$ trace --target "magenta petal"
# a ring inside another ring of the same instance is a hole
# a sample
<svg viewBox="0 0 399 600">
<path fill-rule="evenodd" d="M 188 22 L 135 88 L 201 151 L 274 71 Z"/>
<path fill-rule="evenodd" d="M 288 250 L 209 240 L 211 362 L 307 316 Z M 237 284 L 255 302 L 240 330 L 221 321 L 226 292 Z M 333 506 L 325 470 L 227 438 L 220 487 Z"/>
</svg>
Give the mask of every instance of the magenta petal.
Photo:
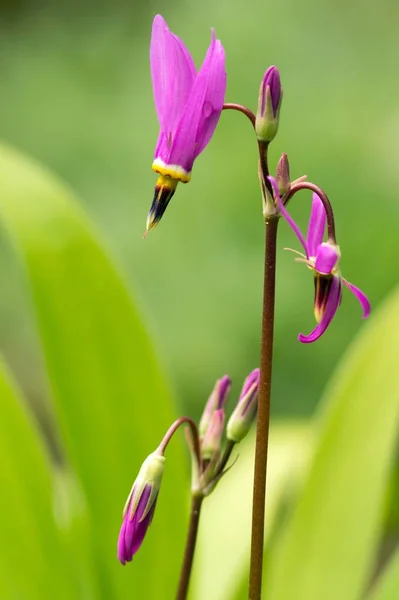
<svg viewBox="0 0 399 600">
<path fill-rule="evenodd" d="M 135 532 L 134 537 L 133 543 L 131 547 L 132 556 L 138 551 L 143 541 L 146 534 L 148 528 L 151 523 L 154 513 L 156 505 L 155 501 L 149 512 L 144 519 L 140 522 L 136 524 Z"/>
<path fill-rule="evenodd" d="M 220 41 L 216 40 L 213 33 L 211 44 L 193 86 L 174 136 L 169 156 L 165 162 L 178 165 L 190 172 L 195 159 L 209 142 L 219 119 L 222 110 L 226 85 L 226 75 L 224 67 L 224 51 Z"/>
<path fill-rule="evenodd" d="M 278 208 L 281 213 L 292 229 L 305 250 L 306 257 L 309 258 L 309 256 L 305 240 L 299 228 L 284 206 L 281 200 L 279 193 L 278 185 L 274 177 L 269 176 L 268 178 L 271 183 L 273 187 L 275 196 L 277 201 Z"/>
<path fill-rule="evenodd" d="M 201 118 L 195 141 L 196 145 L 195 154 L 196 158 L 201 153 L 209 142 L 213 134 L 219 120 L 223 107 L 226 89 L 227 77 L 225 67 L 225 54 L 224 49 L 220 41 L 215 39 L 214 33 L 212 30 L 212 40 L 200 70 L 199 74 L 203 73 L 206 77 L 207 81 L 207 86 Z"/>
<path fill-rule="evenodd" d="M 326 224 L 326 214 L 324 206 L 318 195 L 313 192 L 311 214 L 308 228 L 307 239 L 307 245 L 309 256 L 315 257 L 319 246 L 322 243 Z"/>
<path fill-rule="evenodd" d="M 181 40 L 171 32 L 162 16 L 156 15 L 153 21 L 150 51 L 150 60 L 154 97 L 158 119 L 162 130 L 168 135 L 174 132 L 193 85 L 196 75 L 196 71 L 194 63 L 189 52 Z"/>
<path fill-rule="evenodd" d="M 358 300 L 361 305 L 363 312 L 363 318 L 367 318 L 369 316 L 371 308 L 370 303 L 366 295 L 357 287 L 347 281 L 348 280 L 342 279 L 344 284 L 355 296 Z"/>
<path fill-rule="evenodd" d="M 240 399 L 246 396 L 246 395 L 253 385 L 255 384 L 259 385 L 260 375 L 260 369 L 256 368 L 248 375 L 244 382 L 240 395 Z"/>
<path fill-rule="evenodd" d="M 118 540 L 117 551 L 117 556 L 119 561 L 124 565 L 129 559 L 127 556 L 126 549 L 125 541 L 126 523 L 127 525 L 126 519 L 124 519 L 120 532 Z"/>
<path fill-rule="evenodd" d="M 335 275 L 332 282 L 328 299 L 326 305 L 325 312 L 321 321 L 316 327 L 307 337 L 302 334 L 299 334 L 298 338 L 301 343 L 310 343 L 315 341 L 325 332 L 332 320 L 337 310 L 340 303 L 341 293 L 341 278 Z"/>
<path fill-rule="evenodd" d="M 318 248 L 316 255 L 312 255 L 316 256 L 315 265 L 315 270 L 322 274 L 330 274 L 336 265 L 339 260 L 339 253 L 336 247 L 328 243 L 322 243 Z"/>
</svg>

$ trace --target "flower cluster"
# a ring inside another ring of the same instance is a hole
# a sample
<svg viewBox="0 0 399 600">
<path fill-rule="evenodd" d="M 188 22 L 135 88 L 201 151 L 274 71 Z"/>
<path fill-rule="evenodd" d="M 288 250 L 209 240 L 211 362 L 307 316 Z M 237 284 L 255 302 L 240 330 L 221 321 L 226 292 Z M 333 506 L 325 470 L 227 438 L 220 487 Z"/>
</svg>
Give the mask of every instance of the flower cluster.
<svg viewBox="0 0 399 600">
<path fill-rule="evenodd" d="M 231 380 L 227 375 L 218 380 L 205 406 L 198 428 L 192 420 L 184 416 L 172 424 L 158 448 L 145 459 L 129 494 L 123 513 L 123 520 L 118 541 L 117 555 L 120 562 L 124 565 L 131 560 L 140 547 L 153 517 L 163 476 L 165 463 L 164 452 L 173 435 L 181 425 L 188 425 L 187 440 L 191 455 L 193 468 L 192 477 L 192 495 L 205 497 L 212 492 L 223 475 L 234 446 L 246 436 L 256 416 L 259 379 L 259 369 L 255 369 L 245 380 L 240 396 L 226 427 L 226 443 L 223 439 L 225 419 L 225 407 L 231 387 Z"/>
<path fill-rule="evenodd" d="M 210 44 L 201 68 L 197 71 L 192 58 L 183 41 L 170 31 L 164 19 L 158 14 L 153 21 L 150 54 L 151 72 L 156 110 L 160 127 L 152 168 L 159 175 L 151 208 L 147 220 L 147 232 L 161 220 L 179 182 L 186 183 L 190 181 L 194 161 L 208 144 L 215 130 L 223 108 L 233 108 L 247 114 L 254 128 L 259 152 L 259 173 L 263 204 L 263 215 L 268 225 L 273 221 L 277 233 L 277 219 L 283 218 L 293 230 L 304 250 L 296 260 L 304 263 L 313 273 L 315 286 L 314 311 L 317 325 L 309 335 L 299 334 L 299 340 L 304 343 L 315 342 L 327 330 L 341 302 L 343 286 L 347 287 L 360 302 L 364 318 L 370 314 L 370 303 L 362 291 L 342 277 L 339 266 L 341 253 L 336 241 L 334 217 L 331 205 L 325 193 L 303 177 L 291 183 L 288 159 L 284 153 L 278 162 L 275 179 L 269 175 L 267 151 L 277 133 L 283 92 L 278 69 L 274 66 L 269 67 L 264 74 L 260 87 L 256 115 L 242 105 L 224 104 L 226 86 L 225 55 L 223 47 L 212 29 Z M 224 474 L 234 446 L 244 439 L 256 417 L 260 376 L 260 369 L 255 369 L 246 379 L 234 410 L 226 425 L 225 408 L 231 386 L 231 379 L 226 375 L 218 380 L 207 402 L 198 426 L 188 417 L 183 417 L 172 424 L 158 448 L 145 460 L 133 485 L 126 504 L 118 544 L 118 558 L 122 564 L 130 561 L 141 545 L 153 517 L 163 475 L 165 462 L 164 452 L 173 435 L 182 424 L 186 426 L 186 436 L 192 459 L 192 497 L 200 500 L 212 492 Z M 287 210 L 287 203 L 302 189 L 313 190 L 313 198 L 306 238 Z M 263 399 L 267 398 L 265 381 L 271 383 L 271 369 L 268 380 L 263 371 Z M 266 454 L 260 453 L 260 465 Z M 271 307 L 275 300 L 271 295 Z M 269 405 L 261 402 L 262 408 Z"/>
</svg>

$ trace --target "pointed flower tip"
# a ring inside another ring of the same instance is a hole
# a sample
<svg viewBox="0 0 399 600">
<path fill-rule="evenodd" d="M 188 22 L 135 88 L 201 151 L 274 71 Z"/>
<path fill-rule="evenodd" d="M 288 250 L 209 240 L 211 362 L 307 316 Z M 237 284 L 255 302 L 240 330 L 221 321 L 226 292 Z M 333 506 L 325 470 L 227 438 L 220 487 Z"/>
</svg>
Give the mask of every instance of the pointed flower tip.
<svg viewBox="0 0 399 600">
<path fill-rule="evenodd" d="M 131 560 L 140 547 L 143 541 L 149 526 L 152 520 L 163 476 L 165 459 L 157 450 L 146 458 L 133 485 L 125 507 L 123 521 L 118 540 L 117 554 L 120 562 L 124 565 Z"/>
<path fill-rule="evenodd" d="M 160 176 L 156 184 L 154 195 L 151 207 L 147 217 L 146 226 L 146 234 L 158 224 L 166 210 L 169 203 L 175 192 L 178 181 L 170 179 L 170 177 Z"/>
<path fill-rule="evenodd" d="M 260 370 L 255 368 L 248 376 L 244 382 L 240 397 L 234 410 L 227 424 L 226 431 L 226 438 L 234 442 L 238 443 L 244 439 L 248 433 L 253 422 L 256 416 L 258 400 L 258 394 L 260 375 Z"/>
<path fill-rule="evenodd" d="M 208 429 L 213 413 L 217 410 L 223 408 L 227 400 L 231 386 L 231 380 L 229 376 L 225 375 L 217 381 L 206 404 L 199 423 L 199 434 L 202 439 L 204 437 Z"/>
</svg>

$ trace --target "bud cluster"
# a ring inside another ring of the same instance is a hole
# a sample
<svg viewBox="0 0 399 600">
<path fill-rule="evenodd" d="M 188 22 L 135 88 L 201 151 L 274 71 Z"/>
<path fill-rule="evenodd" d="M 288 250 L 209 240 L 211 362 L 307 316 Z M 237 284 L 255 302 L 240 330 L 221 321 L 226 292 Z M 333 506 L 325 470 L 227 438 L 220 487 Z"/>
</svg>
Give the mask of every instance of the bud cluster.
<svg viewBox="0 0 399 600">
<path fill-rule="evenodd" d="M 198 426 L 188 417 L 183 417 L 174 422 L 167 432 L 158 448 L 145 459 L 128 497 L 123 514 L 123 520 L 118 542 L 118 558 L 123 565 L 130 562 L 142 543 L 153 517 L 163 476 L 165 463 L 164 452 L 173 435 L 181 425 L 187 424 L 186 437 L 192 460 L 192 495 L 203 497 L 211 493 L 224 473 L 234 445 L 242 441 L 249 431 L 256 416 L 259 379 L 259 369 L 255 369 L 246 379 L 237 403 L 225 428 L 225 406 L 231 387 L 231 379 L 226 375 L 217 381 L 205 407 Z"/>
<path fill-rule="evenodd" d="M 193 493 L 204 495 L 209 495 L 225 472 L 225 468 L 234 445 L 242 441 L 249 431 L 252 423 L 256 417 L 259 379 L 259 369 L 255 369 L 245 380 L 239 399 L 225 427 L 225 406 L 231 386 L 231 379 L 227 375 L 218 380 L 206 405 L 200 421 L 199 429 L 200 439 L 200 464 L 197 470 L 197 477 L 193 479 Z"/>
</svg>

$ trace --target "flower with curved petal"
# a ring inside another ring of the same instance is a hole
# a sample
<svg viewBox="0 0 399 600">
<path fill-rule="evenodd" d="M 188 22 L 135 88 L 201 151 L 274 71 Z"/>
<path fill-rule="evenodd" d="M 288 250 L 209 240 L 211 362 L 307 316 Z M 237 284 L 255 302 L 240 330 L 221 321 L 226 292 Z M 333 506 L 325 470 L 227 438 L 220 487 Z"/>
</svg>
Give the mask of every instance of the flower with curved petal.
<svg viewBox="0 0 399 600">
<path fill-rule="evenodd" d="M 150 52 L 151 71 L 155 104 L 160 127 L 152 169 L 160 175 L 156 184 L 153 202 L 147 218 L 147 232 L 158 223 L 175 191 L 179 181 L 185 183 L 190 181 L 193 163 L 209 142 L 217 125 L 223 106 L 226 87 L 225 55 L 223 47 L 212 29 L 211 42 L 202 65 L 197 73 L 192 57 L 182 41 L 170 31 L 162 16 L 156 15 L 153 22 Z"/>
<path fill-rule="evenodd" d="M 306 264 L 314 273 L 315 290 L 314 307 L 315 317 L 318 324 L 312 332 L 308 335 L 299 334 L 298 339 L 303 343 L 310 343 L 316 341 L 325 332 L 332 320 L 341 301 L 342 289 L 342 284 L 352 292 L 358 300 L 362 308 L 364 318 L 368 318 L 370 311 L 370 304 L 365 294 L 358 288 L 343 278 L 339 270 L 340 250 L 338 246 L 330 240 L 323 242 L 326 224 L 326 213 L 323 203 L 317 194 L 313 194 L 311 214 L 306 239 L 295 222 L 286 209 L 280 197 L 277 182 L 273 177 L 268 177 L 273 187 L 279 210 L 294 232 L 304 250 L 304 254 L 298 253 L 302 257 L 297 260 Z"/>
</svg>

